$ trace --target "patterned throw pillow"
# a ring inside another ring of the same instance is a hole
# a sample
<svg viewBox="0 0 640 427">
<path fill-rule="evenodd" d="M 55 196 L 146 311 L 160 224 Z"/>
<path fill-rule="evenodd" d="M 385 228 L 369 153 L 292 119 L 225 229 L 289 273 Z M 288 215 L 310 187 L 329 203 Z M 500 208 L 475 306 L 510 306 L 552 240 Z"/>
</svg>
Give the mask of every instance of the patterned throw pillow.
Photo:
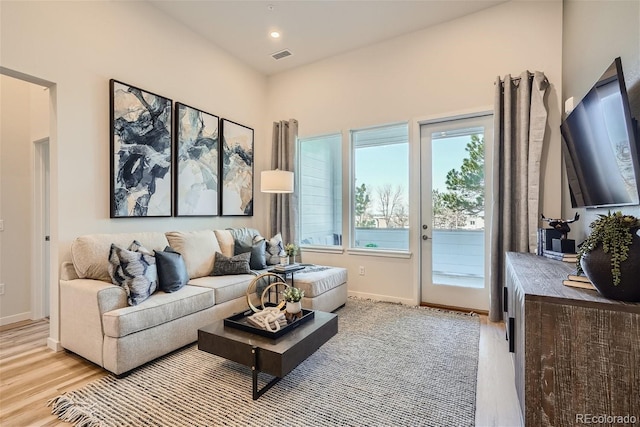
<svg viewBox="0 0 640 427">
<path fill-rule="evenodd" d="M 113 284 L 122 287 L 126 292 L 129 305 L 137 305 L 145 300 L 156 291 L 158 278 L 154 255 L 140 244 L 137 240 L 132 242 L 128 249 L 123 249 L 112 243 L 109 256 L 109 273 L 111 276 Z"/>
<path fill-rule="evenodd" d="M 269 265 L 274 265 L 279 264 L 280 260 L 280 256 L 285 256 L 284 246 L 281 234 L 279 233 L 270 239 L 266 241 L 266 263 Z"/>
<path fill-rule="evenodd" d="M 215 253 L 214 267 L 212 273 L 213 276 L 244 274 L 250 274 L 250 267 L 249 263 L 251 252 L 248 252 L 231 257 L 227 257 L 219 252 Z"/>
</svg>

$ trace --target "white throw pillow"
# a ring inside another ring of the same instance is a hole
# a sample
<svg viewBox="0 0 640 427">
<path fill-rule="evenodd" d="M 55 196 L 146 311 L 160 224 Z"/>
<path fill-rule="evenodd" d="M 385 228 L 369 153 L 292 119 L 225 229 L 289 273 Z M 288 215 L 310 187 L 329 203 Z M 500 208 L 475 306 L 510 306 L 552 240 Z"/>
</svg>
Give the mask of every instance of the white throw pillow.
<svg viewBox="0 0 640 427">
<path fill-rule="evenodd" d="M 265 252 L 266 263 L 269 265 L 274 265 L 279 264 L 281 256 L 285 256 L 284 245 L 281 234 L 279 233 L 270 239 L 266 241 L 266 254 Z M 257 236 L 253 239 L 256 243 L 256 239 L 261 240 L 265 238 L 261 236 Z"/>
<path fill-rule="evenodd" d="M 183 256 L 189 276 L 192 279 L 210 275 L 213 270 L 215 253 L 221 251 L 220 247 L 213 230 L 202 230 L 198 231 L 180 232 L 175 231 L 165 233 L 171 247 Z"/>
</svg>

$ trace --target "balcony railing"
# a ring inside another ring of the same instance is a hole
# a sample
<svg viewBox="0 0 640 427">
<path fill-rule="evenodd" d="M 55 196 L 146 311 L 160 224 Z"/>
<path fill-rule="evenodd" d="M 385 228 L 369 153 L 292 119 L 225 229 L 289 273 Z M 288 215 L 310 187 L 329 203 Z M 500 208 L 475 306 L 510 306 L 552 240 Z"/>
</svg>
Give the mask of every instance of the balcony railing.
<svg viewBox="0 0 640 427">
<path fill-rule="evenodd" d="M 475 287 L 482 287 L 484 274 L 484 230 L 454 230 L 436 229 L 431 231 L 432 262 L 433 282 L 441 284 L 465 284 Z M 409 229 L 393 228 L 356 228 L 355 233 L 356 247 L 363 248 L 400 250 L 409 250 Z"/>
</svg>

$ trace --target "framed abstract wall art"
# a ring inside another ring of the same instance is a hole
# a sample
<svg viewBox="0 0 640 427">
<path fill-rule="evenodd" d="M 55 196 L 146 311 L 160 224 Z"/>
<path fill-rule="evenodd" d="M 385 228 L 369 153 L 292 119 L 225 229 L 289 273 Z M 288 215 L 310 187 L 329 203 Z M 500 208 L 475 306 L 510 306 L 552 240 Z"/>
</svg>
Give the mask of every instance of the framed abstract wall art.
<svg viewBox="0 0 640 427">
<path fill-rule="evenodd" d="M 222 215 L 227 216 L 240 215 L 253 216 L 253 161 L 254 133 L 253 129 L 226 119 L 222 119 L 222 166 L 221 170 L 222 176 L 222 185 L 221 189 L 222 197 Z"/>
<path fill-rule="evenodd" d="M 111 133 L 110 137 L 111 203 L 111 218 L 136 217 L 163 217 L 172 215 L 172 100 L 163 97 L 112 79 L 110 83 L 110 119 Z"/>
<path fill-rule="evenodd" d="M 220 166 L 219 143 L 219 117 L 180 103 L 176 103 L 176 146 L 175 157 L 177 162 L 176 169 L 176 181 L 175 216 L 214 216 L 219 215 L 219 176 Z"/>
</svg>

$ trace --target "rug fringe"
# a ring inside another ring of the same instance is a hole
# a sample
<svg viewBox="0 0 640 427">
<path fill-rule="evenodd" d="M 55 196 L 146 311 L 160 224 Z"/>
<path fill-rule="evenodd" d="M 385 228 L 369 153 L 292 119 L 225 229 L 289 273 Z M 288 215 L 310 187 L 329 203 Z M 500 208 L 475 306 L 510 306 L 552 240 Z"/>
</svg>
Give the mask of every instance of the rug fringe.
<svg viewBox="0 0 640 427">
<path fill-rule="evenodd" d="M 60 420 L 68 422 L 72 424 L 76 427 L 100 427 L 102 424 L 99 419 L 94 416 L 89 410 L 78 407 L 74 401 L 65 395 L 61 395 L 47 401 L 46 407 L 52 406 L 52 414 L 57 416 Z"/>
</svg>

